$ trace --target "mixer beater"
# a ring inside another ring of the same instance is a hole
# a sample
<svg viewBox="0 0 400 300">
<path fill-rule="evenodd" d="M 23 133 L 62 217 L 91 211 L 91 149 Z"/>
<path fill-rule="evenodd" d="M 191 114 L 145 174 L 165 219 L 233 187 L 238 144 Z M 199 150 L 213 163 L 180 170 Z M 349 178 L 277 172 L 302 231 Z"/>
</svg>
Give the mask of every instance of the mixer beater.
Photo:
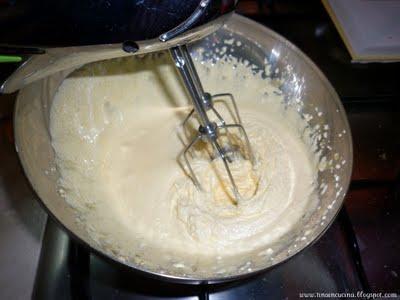
<svg viewBox="0 0 400 300">
<path fill-rule="evenodd" d="M 250 161 L 254 167 L 255 159 L 248 136 L 242 124 L 240 116 L 236 102 L 232 94 L 226 93 L 212 95 L 209 93 L 205 92 L 202 85 L 189 52 L 186 45 L 181 45 L 170 49 L 171 55 L 180 74 L 191 99 L 194 108 L 190 112 L 181 125 L 185 127 L 192 116 L 196 115 L 199 125 L 196 135 L 194 137 L 185 148 L 182 153 L 186 165 L 192 180 L 196 187 L 202 190 L 202 186 L 191 165 L 188 155 L 189 151 L 200 141 L 204 141 L 210 143 L 217 155 L 221 158 L 228 176 L 234 198 L 234 203 L 237 204 L 242 198 L 235 180 L 230 168 L 229 164 L 233 162 L 234 156 L 233 154 L 240 151 L 240 147 L 235 147 L 230 134 L 229 130 L 233 129 L 237 129 L 244 141 L 243 145 L 245 149 L 243 153 L 242 157 Z M 215 108 L 214 105 L 217 101 L 221 101 L 222 97 L 230 100 L 233 106 L 235 114 L 235 123 L 227 124 L 224 119 Z M 212 112 L 215 116 L 219 123 L 210 120 L 208 112 Z M 227 146 L 221 143 L 221 136 L 227 136 Z"/>
</svg>

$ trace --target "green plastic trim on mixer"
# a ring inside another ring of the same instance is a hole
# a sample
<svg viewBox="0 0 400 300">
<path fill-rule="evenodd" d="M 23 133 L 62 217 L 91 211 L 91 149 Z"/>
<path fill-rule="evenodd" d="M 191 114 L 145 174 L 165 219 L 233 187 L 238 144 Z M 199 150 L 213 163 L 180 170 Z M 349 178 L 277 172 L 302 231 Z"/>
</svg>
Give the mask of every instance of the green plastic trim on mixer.
<svg viewBox="0 0 400 300">
<path fill-rule="evenodd" d="M 22 61 L 22 57 L 18 56 L 4 55 L 0 55 L 0 63 L 9 63 L 20 62 Z"/>
</svg>

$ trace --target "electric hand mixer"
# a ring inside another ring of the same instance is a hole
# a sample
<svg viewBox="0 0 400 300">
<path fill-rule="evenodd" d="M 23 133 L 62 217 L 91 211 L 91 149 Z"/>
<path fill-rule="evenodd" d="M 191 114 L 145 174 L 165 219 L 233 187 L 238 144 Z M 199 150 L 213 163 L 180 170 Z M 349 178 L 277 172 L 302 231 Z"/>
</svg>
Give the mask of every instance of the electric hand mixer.
<svg viewBox="0 0 400 300">
<path fill-rule="evenodd" d="M 139 1 L 113 0 L 108 1 L 70 0 L 56 1 L 46 0 L 38 4 L 27 1 L 10 2 L 9 6 L 4 11 L 5 21 L 0 18 L 0 54 L 7 54 L 8 58 L 24 56 L 28 54 L 33 55 L 13 73 L 0 88 L 0 92 L 12 92 L 31 82 L 62 70 L 77 67 L 92 61 L 129 55 L 146 53 L 169 49 L 176 66 L 180 73 L 193 105 L 193 109 L 182 123 L 184 127 L 192 116 L 198 117 L 199 126 L 196 134 L 186 146 L 182 153 L 188 171 L 195 185 L 201 190 L 202 186 L 191 165 L 188 153 L 200 140 L 209 142 L 217 155 L 221 158 L 226 171 L 235 201 L 240 201 L 241 196 L 229 166 L 234 158 L 233 152 L 242 151 L 241 156 L 254 164 L 254 155 L 245 129 L 242 124 L 238 109 L 233 95 L 228 93 L 212 95 L 204 91 L 186 44 L 206 36 L 219 28 L 235 8 L 236 0 L 194 0 L 190 1 L 168 0 L 143 0 Z M 215 107 L 215 98 L 233 107 L 235 123 L 228 124 Z M 242 141 L 242 147 L 235 147 L 230 139 L 230 130 L 237 130 Z M 28 47 L 20 45 L 44 45 L 44 47 Z M 217 122 L 211 121 L 210 114 L 213 114 Z M 18 26 L 14 32 L 9 29 Z M 228 139 L 220 140 L 222 135 Z M 20 12 L 14 16 L 14 11 Z"/>
</svg>

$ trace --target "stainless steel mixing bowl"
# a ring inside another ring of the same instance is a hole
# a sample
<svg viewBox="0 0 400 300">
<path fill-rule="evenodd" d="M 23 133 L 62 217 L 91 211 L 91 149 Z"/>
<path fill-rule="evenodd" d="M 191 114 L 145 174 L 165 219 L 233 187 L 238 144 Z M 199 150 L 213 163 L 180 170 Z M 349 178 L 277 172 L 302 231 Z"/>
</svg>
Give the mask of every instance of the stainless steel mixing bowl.
<svg viewBox="0 0 400 300">
<path fill-rule="evenodd" d="M 318 179 L 320 202 L 315 210 L 306 222 L 278 245 L 272 247 L 274 251 L 258 249 L 248 253 L 245 257 L 238 258 L 230 262 L 234 271 L 224 274 L 214 274 L 204 277 L 193 274 L 181 274 L 174 271 L 156 270 L 123 261 L 96 245 L 75 219 L 75 213 L 58 193 L 57 188 L 58 173 L 55 168 L 53 149 L 50 142 L 49 129 L 49 113 L 53 98 L 58 87 L 71 70 L 57 73 L 28 85 L 20 91 L 16 105 L 14 118 L 16 145 L 24 170 L 32 185 L 50 215 L 58 221 L 69 234 L 97 253 L 137 271 L 161 278 L 188 283 L 215 282 L 237 279 L 271 267 L 286 260 L 302 250 L 321 236 L 333 221 L 340 208 L 349 185 L 352 168 L 352 140 L 345 113 L 337 94 L 323 74 L 299 49 L 282 37 L 263 26 L 235 14 L 224 27 L 209 37 L 192 45 L 192 51 L 195 56 L 201 46 L 211 51 L 224 48 L 232 55 L 249 61 L 262 71 L 268 61 L 271 79 L 282 83 L 280 87 L 285 97 L 285 104 L 298 110 L 299 114 L 308 120 L 310 128 L 315 128 L 315 150 L 320 152 L 325 158 L 321 163 Z M 226 42 L 233 38 L 237 43 Z M 323 126 L 326 134 L 320 134 Z"/>
</svg>

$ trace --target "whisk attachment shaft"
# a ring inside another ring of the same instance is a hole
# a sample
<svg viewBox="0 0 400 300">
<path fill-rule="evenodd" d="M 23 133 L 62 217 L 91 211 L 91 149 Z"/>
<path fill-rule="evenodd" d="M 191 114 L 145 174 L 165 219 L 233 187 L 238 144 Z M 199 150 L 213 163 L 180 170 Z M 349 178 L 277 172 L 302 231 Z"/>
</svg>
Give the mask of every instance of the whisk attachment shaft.
<svg viewBox="0 0 400 300">
<path fill-rule="evenodd" d="M 217 154 L 221 159 L 223 163 L 230 182 L 232 192 L 234 196 L 234 202 L 237 203 L 241 198 L 236 182 L 229 166 L 233 161 L 229 153 L 234 151 L 233 143 L 230 140 L 230 135 L 229 130 L 234 129 L 238 129 L 245 142 L 243 143 L 246 150 L 246 157 L 254 166 L 254 155 L 246 132 L 242 124 L 238 108 L 235 100 L 232 94 L 224 93 L 213 95 L 204 91 L 203 87 L 192 60 L 187 47 L 185 45 L 175 47 L 170 49 L 171 55 L 180 74 L 193 103 L 193 108 L 184 120 L 181 126 L 186 127 L 188 122 L 192 116 L 196 115 L 200 125 L 195 136 L 189 143 L 183 151 L 183 157 L 190 176 L 194 184 L 201 190 L 202 186 L 195 173 L 189 160 L 189 151 L 199 142 L 203 140 L 210 143 Z M 237 123 L 227 124 L 221 114 L 214 107 L 216 103 L 221 102 L 227 104 L 223 99 L 229 99 L 233 107 L 234 115 L 233 120 Z M 228 141 L 229 147 L 221 146 L 219 139 L 221 135 L 221 130 L 225 131 Z M 207 112 L 212 112 L 215 116 L 218 123 L 211 121 Z"/>
</svg>

